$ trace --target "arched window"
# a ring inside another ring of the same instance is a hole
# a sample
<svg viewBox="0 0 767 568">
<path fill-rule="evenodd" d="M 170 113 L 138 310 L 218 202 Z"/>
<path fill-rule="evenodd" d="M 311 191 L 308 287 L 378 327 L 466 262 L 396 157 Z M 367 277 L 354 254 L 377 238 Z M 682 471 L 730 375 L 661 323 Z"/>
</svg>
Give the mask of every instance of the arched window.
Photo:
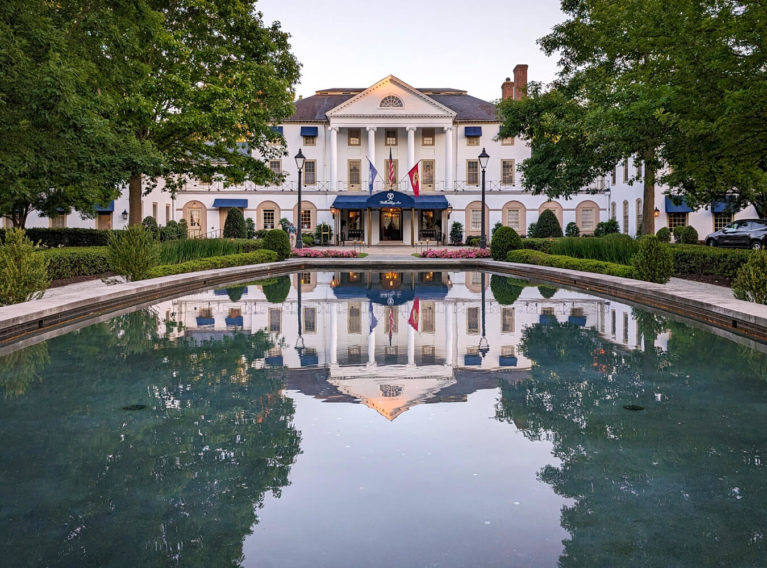
<svg viewBox="0 0 767 568">
<path fill-rule="evenodd" d="M 636 233 L 638 234 L 642 231 L 643 217 L 643 208 L 642 199 L 636 199 Z"/>
<path fill-rule="evenodd" d="M 404 106 L 402 101 L 399 97 L 392 95 L 384 97 L 381 101 L 379 106 L 382 108 L 401 108 Z"/>
<path fill-rule="evenodd" d="M 625 234 L 629 234 L 629 203 L 626 199 L 623 202 L 623 231 L 621 231 Z"/>
</svg>

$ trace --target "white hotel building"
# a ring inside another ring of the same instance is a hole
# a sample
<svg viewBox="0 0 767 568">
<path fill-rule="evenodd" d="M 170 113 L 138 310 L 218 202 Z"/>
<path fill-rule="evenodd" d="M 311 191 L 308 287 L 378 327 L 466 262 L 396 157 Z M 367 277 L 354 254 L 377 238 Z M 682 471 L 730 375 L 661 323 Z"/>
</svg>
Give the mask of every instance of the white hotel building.
<svg viewBox="0 0 767 568">
<path fill-rule="evenodd" d="M 478 156 L 484 148 L 490 157 L 486 170 L 486 220 L 488 233 L 497 222 L 511 226 L 523 235 L 544 209 L 553 209 L 563 228 L 575 221 L 583 235 L 593 231 L 597 223 L 615 217 L 624 233 L 635 235 L 641 222 L 642 202 L 641 166 L 629 158 L 590 190 L 567 200 L 549 200 L 545 197 L 525 192 L 516 166 L 531 154 L 527 143 L 518 139 L 500 139 L 495 105 L 455 88 L 416 88 L 391 75 L 369 87 L 325 89 L 296 102 L 296 113 L 277 127 L 287 142 L 287 157 L 269 161 L 270 168 L 285 175 L 282 185 L 262 187 L 249 184 L 225 188 L 221 182 L 205 184 L 190 180 L 174 199 L 159 187 L 144 197 L 142 217 L 152 215 L 160 225 L 185 218 L 195 236 L 220 236 L 229 207 L 240 207 L 259 229 L 278 228 L 281 217 L 297 224 L 297 167 L 293 157 L 300 148 L 306 159 L 303 174 L 302 232 L 313 232 L 318 223 L 325 222 L 334 228 L 334 240 L 363 241 L 366 245 L 391 244 L 411 245 L 419 241 L 443 240 L 456 220 L 464 226 L 464 238 L 481 234 L 481 172 Z M 663 196 L 663 187 L 656 188 L 656 230 L 664 225 L 693 224 L 701 238 L 732 220 L 730 213 L 676 206 Z M 117 228 L 127 224 L 128 191 L 92 219 L 83 219 L 76 213 L 51 219 L 30 215 L 27 226 L 55 226 Z M 521 97 L 527 85 L 527 65 L 517 65 L 501 87 L 501 97 Z M 406 174 L 416 163 L 420 164 L 421 196 L 415 199 Z M 380 174 L 373 181 L 373 195 L 369 195 L 369 160 Z M 396 184 L 388 183 L 389 155 L 393 161 Z M 735 214 L 736 218 L 756 217 L 752 207 Z"/>
</svg>

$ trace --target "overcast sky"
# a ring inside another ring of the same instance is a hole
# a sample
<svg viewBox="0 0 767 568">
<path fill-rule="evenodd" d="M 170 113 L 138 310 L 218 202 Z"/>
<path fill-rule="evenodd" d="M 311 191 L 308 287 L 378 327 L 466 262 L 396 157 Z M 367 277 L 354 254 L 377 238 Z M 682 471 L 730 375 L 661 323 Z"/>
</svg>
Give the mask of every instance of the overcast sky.
<svg viewBox="0 0 767 568">
<path fill-rule="evenodd" d="M 391 74 L 416 87 L 449 87 L 467 90 L 470 94 L 486 100 L 500 99 L 500 85 L 518 63 L 529 64 L 528 78 L 532 81 L 550 82 L 556 73 L 556 57 L 546 58 L 535 41 L 550 31 L 552 26 L 564 20 L 559 0 L 387 0 L 258 0 L 257 7 L 263 14 L 265 22 L 280 21 L 284 30 L 291 34 L 292 51 L 303 65 L 301 81 L 297 88 L 297 95 L 309 96 L 319 89 L 335 87 L 366 87 Z"/>
</svg>

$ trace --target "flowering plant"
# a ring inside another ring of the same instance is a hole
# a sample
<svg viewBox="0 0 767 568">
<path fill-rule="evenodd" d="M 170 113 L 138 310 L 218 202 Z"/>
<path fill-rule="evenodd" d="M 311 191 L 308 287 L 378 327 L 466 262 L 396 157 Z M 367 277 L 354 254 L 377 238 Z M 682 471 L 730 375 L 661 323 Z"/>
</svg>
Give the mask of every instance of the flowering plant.
<svg viewBox="0 0 767 568">
<path fill-rule="evenodd" d="M 422 257 L 429 258 L 487 258 L 491 256 L 489 249 L 473 248 L 460 248 L 458 249 L 430 249 L 421 254 Z"/>
<path fill-rule="evenodd" d="M 307 258 L 353 258 L 358 256 L 357 251 L 347 250 L 320 249 L 310 248 L 304 248 L 300 249 L 293 249 L 291 256 Z"/>
</svg>

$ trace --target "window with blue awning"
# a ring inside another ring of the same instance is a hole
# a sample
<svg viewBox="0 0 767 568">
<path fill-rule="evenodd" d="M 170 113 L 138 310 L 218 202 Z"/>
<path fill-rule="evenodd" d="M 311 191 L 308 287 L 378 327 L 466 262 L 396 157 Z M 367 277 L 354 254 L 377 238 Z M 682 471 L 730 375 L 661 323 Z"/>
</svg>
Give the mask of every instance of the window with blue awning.
<svg viewBox="0 0 767 568">
<path fill-rule="evenodd" d="M 248 199 L 215 199 L 213 205 L 214 208 L 230 208 L 234 207 L 243 208 L 247 208 L 248 203 Z"/>
<path fill-rule="evenodd" d="M 470 137 L 482 137 L 482 127 L 476 126 L 465 126 L 465 137 L 469 138 Z"/>
<path fill-rule="evenodd" d="M 300 135 L 303 137 L 314 137 L 318 136 L 318 127 L 314 126 L 302 126 L 301 128 Z"/>
<path fill-rule="evenodd" d="M 718 214 L 719 213 L 735 213 L 741 208 L 737 206 L 735 199 L 726 198 L 726 199 L 714 202 L 712 205 L 712 213 Z"/>
<path fill-rule="evenodd" d="M 281 126 L 272 126 L 270 127 L 271 131 L 276 132 L 282 135 L 283 133 L 283 127 Z"/>
<path fill-rule="evenodd" d="M 684 199 L 681 201 L 679 205 L 675 204 L 670 197 L 666 196 L 665 199 L 665 211 L 668 213 L 689 213 L 694 210 L 688 206 Z"/>
<path fill-rule="evenodd" d="M 399 207 L 405 209 L 412 208 L 420 210 L 441 210 L 448 209 L 450 206 L 445 196 L 439 195 L 431 195 L 414 198 L 410 195 L 394 191 L 376 193 L 371 196 L 361 195 L 351 195 L 337 196 L 331 207 L 338 209 L 380 209 L 384 207 Z"/>
<path fill-rule="evenodd" d="M 106 206 L 101 206 L 97 205 L 95 209 L 97 213 L 110 213 L 114 211 L 114 200 L 113 200 Z"/>
</svg>

